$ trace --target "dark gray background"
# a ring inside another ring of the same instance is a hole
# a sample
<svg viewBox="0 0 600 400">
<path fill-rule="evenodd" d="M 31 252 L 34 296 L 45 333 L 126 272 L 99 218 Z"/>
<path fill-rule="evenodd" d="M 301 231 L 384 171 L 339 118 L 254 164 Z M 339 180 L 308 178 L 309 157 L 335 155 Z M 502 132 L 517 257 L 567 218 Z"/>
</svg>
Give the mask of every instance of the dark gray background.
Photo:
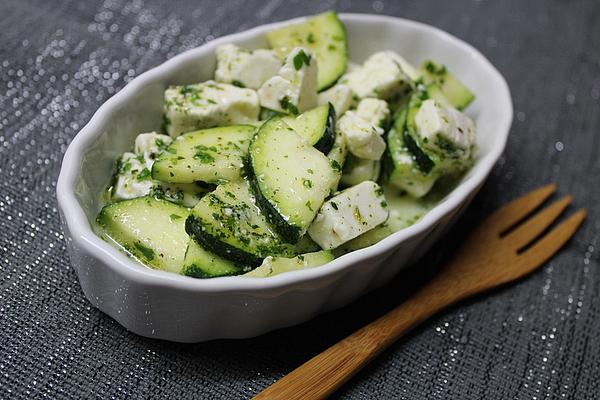
<svg viewBox="0 0 600 400">
<path fill-rule="evenodd" d="M 79 1 L 3 0 L 0 9 L 0 398 L 243 398 L 251 396 L 305 360 L 394 305 L 446 258 L 458 239 L 445 239 L 418 265 L 386 287 L 358 300 L 355 304 L 302 325 L 249 340 L 221 341 L 195 345 L 181 345 L 135 337 L 85 301 L 67 257 L 56 208 L 55 184 L 65 147 L 98 106 L 135 76 L 178 53 L 219 36 L 268 22 L 331 9 L 402 16 L 435 25 L 475 45 L 496 65 L 510 83 L 516 115 L 506 151 L 482 191 L 450 237 L 460 239 L 468 229 L 498 205 L 541 184 L 556 181 L 562 194 L 573 193 L 576 205 L 589 208 L 589 217 L 580 232 L 557 257 L 525 281 L 463 304 L 433 319 L 383 354 L 339 393 L 342 398 L 473 399 L 600 398 L 600 275 L 598 262 L 600 137 L 600 1 L 319 1 L 183 1 L 133 0 Z"/>
</svg>

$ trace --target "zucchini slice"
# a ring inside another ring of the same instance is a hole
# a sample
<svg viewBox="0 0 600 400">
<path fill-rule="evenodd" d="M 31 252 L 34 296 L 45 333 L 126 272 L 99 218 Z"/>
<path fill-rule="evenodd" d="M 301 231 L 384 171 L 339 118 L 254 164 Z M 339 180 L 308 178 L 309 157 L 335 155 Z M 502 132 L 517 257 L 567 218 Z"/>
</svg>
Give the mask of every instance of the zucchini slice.
<svg viewBox="0 0 600 400">
<path fill-rule="evenodd" d="M 240 266 L 226 259 L 222 258 L 217 255 L 205 250 L 194 240 L 190 238 L 186 252 L 182 270 L 181 273 L 186 276 L 203 279 L 224 276 L 238 275 L 248 271 L 248 269 Z"/>
<path fill-rule="evenodd" d="M 448 102 L 451 105 L 459 110 L 465 109 L 475 98 L 474 94 L 460 81 L 452 74 L 448 70 L 446 67 L 431 60 L 423 61 L 420 71 L 421 71 L 424 83 L 429 84 L 434 84 L 438 86 L 440 91 Z"/>
<path fill-rule="evenodd" d="M 329 152 L 333 146 L 335 139 L 335 132 L 336 116 L 335 111 L 332 105 L 329 103 L 305 112 L 297 116 L 287 116 L 283 118 L 283 121 L 301 136 L 305 138 L 315 148 L 325 154 Z"/>
<path fill-rule="evenodd" d="M 267 257 L 259 267 L 243 275 L 249 277 L 267 277 L 276 275 L 281 273 L 320 266 L 326 264 L 334 259 L 333 253 L 330 251 L 321 250 L 313 253 L 302 254 L 292 258 L 276 257 Z"/>
<path fill-rule="evenodd" d="M 245 180 L 220 184 L 215 190 L 203 197 L 194 208 L 186 221 L 185 228 L 188 234 L 192 237 L 206 250 L 243 267 L 256 267 L 260 265 L 265 257 L 270 255 L 290 257 L 305 252 L 307 248 L 314 248 L 315 244 L 303 241 L 296 246 L 285 242 L 272 228 L 259 208 L 248 184 Z"/>
<path fill-rule="evenodd" d="M 414 197 L 422 197 L 430 191 L 439 175 L 438 170 L 434 170 L 434 163 L 425 152 L 421 150 L 408 132 L 407 119 L 411 111 L 411 106 L 414 106 L 417 101 L 412 99 L 409 103 L 401 108 L 395 120 L 393 128 L 389 131 L 386 138 L 387 144 L 386 152 L 384 156 L 384 164 L 387 177 L 390 183 L 399 188 L 404 190 Z M 406 140 L 408 137 L 410 145 Z"/>
<path fill-rule="evenodd" d="M 207 129 L 191 132 L 179 136 L 165 149 L 154 163 L 152 169 L 152 177 L 158 180 L 171 183 L 191 183 L 197 181 L 209 183 L 218 183 L 224 181 L 234 180 L 240 178 L 244 159 L 246 158 L 249 144 L 257 128 L 249 125 L 236 125 Z"/>
<path fill-rule="evenodd" d="M 295 243 L 303 236 L 332 188 L 337 184 L 339 177 L 337 166 L 326 156 L 311 146 L 281 119 L 271 119 L 260 128 L 253 140 L 249 148 L 248 179 L 257 198 L 257 203 L 279 234 L 287 241 Z"/>
<path fill-rule="evenodd" d="M 266 36 L 269 44 L 282 60 L 294 47 L 306 47 L 315 53 L 318 64 L 318 90 L 322 91 L 333 85 L 346 70 L 348 60 L 345 28 L 334 11 L 330 11 L 307 19 L 302 22 L 290 25 L 268 32 Z"/>
<path fill-rule="evenodd" d="M 188 236 L 185 231 L 184 224 L 189 213 L 188 209 L 165 200 L 157 199 L 147 196 L 118 202 L 105 206 L 98 215 L 97 222 L 101 230 L 101 235 L 103 239 L 117 244 L 129 254 L 142 263 L 151 267 L 171 272 L 180 273 L 183 263 L 188 241 Z"/>
</svg>

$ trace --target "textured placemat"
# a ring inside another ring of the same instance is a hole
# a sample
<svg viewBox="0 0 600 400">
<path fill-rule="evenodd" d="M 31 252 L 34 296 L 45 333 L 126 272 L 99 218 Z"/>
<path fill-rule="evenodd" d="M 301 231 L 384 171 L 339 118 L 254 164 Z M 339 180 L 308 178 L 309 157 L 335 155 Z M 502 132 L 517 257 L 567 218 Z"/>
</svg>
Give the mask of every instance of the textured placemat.
<svg viewBox="0 0 600 400">
<path fill-rule="evenodd" d="M 358 300 L 355 304 L 302 325 L 249 340 L 219 341 L 196 345 L 180 345 L 137 337 L 89 305 L 83 296 L 67 257 L 56 208 L 55 184 L 65 147 L 97 107 L 135 76 L 180 52 L 219 36 L 267 22 L 336 8 L 341 11 L 384 13 L 423 21 L 445 29 L 479 48 L 506 76 L 514 97 L 515 119 L 505 155 L 451 237 L 457 238 L 496 205 L 551 180 L 590 211 L 586 224 L 573 241 L 548 265 L 523 282 L 452 309 L 429 322 L 380 357 L 338 394 L 342 398 L 473 399 L 600 398 L 600 281 L 598 251 L 600 171 L 600 3 L 596 1 L 465 1 L 282 1 L 183 1 L 131 0 L 79 1 L 6 0 L 0 3 L 0 398 L 247 398 L 305 360 L 390 307 L 433 270 L 455 244 L 450 238 L 443 241 L 418 265 L 390 285 Z"/>
</svg>

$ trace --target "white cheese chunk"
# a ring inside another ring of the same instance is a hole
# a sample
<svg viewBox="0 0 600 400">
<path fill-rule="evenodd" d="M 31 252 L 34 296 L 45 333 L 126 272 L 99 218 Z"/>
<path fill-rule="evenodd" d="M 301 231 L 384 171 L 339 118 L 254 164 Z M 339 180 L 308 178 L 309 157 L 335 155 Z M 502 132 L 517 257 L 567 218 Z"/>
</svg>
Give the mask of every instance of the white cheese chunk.
<svg viewBox="0 0 600 400">
<path fill-rule="evenodd" d="M 346 74 L 340 78 L 340 83 L 348 85 L 358 98 L 374 97 L 384 99 L 389 99 L 395 96 L 407 93 L 411 90 L 412 81 L 405 73 L 400 66 L 395 58 L 388 52 L 384 51 L 373 54 L 369 57 L 362 66 Z"/>
<path fill-rule="evenodd" d="M 475 126 L 472 120 L 468 116 L 452 107 L 447 107 L 432 99 L 428 99 L 422 103 L 415 117 L 415 122 L 418 135 L 422 138 L 423 146 L 433 151 L 444 153 L 451 152 L 453 156 L 468 157 L 472 147 L 475 143 Z"/>
<path fill-rule="evenodd" d="M 381 162 L 378 160 L 372 160 L 364 159 L 353 156 L 349 156 L 344 165 L 343 172 L 341 179 L 341 183 L 346 186 L 353 186 L 368 180 L 376 181 L 379 177 L 381 166 Z"/>
<path fill-rule="evenodd" d="M 373 160 L 379 160 L 385 150 L 386 146 L 384 139 L 382 137 L 383 129 L 370 124 L 361 118 L 353 111 L 348 111 L 339 119 L 338 128 L 345 138 L 350 152 L 356 156 L 361 158 Z"/>
<path fill-rule="evenodd" d="M 278 75 L 271 78 L 262 85 L 258 91 L 261 106 L 273 110 L 288 113 L 297 114 L 317 106 L 317 77 L 318 69 L 317 60 L 311 51 L 305 48 L 296 47 L 287 55 L 284 64 L 278 72 Z"/>
<path fill-rule="evenodd" d="M 171 143 L 172 139 L 166 135 L 158 134 L 155 132 L 148 133 L 142 133 L 137 136 L 135 140 L 134 148 L 134 152 L 139 155 L 142 155 L 146 159 L 155 159 L 162 150 Z"/>
<path fill-rule="evenodd" d="M 338 84 L 318 94 L 318 105 L 324 105 L 328 103 L 332 104 L 335 110 L 336 114 L 338 118 L 342 116 L 346 111 L 352 107 L 353 103 L 353 95 L 352 91 L 349 86 L 342 84 Z"/>
<path fill-rule="evenodd" d="M 127 152 L 122 155 L 119 164 L 119 169 L 116 181 L 114 185 L 112 193 L 115 200 L 122 200 L 135 198 L 144 196 L 149 194 L 154 184 L 150 173 L 153 160 L 145 160 L 142 156 Z"/>
<path fill-rule="evenodd" d="M 257 121 L 260 109 L 257 93 L 253 90 L 241 88 L 227 84 L 208 81 L 203 83 L 184 86 L 171 86 L 165 92 L 165 104 L 166 126 L 168 134 L 174 138 L 185 132 L 218 126 L 241 124 Z"/>
<path fill-rule="evenodd" d="M 347 64 L 346 72 L 351 72 L 361 67 L 361 65 L 357 63 L 350 61 L 348 61 Z"/>
<path fill-rule="evenodd" d="M 261 87 L 263 83 L 273 76 L 277 74 L 282 64 L 274 51 L 262 49 L 251 51 L 244 49 L 232 44 L 219 46 L 216 50 L 217 64 L 217 68 L 215 72 L 215 80 L 220 82 L 229 83 L 253 89 L 257 89 Z"/>
<path fill-rule="evenodd" d="M 333 249 L 350 240 L 374 228 L 387 220 L 389 213 L 381 187 L 373 181 L 366 181 L 349 188 L 339 193 L 324 203 L 315 219 L 309 228 L 308 232 L 311 238 L 325 250 Z"/>
<path fill-rule="evenodd" d="M 414 82 L 421 78 L 421 74 L 416 68 L 400 55 L 390 50 L 384 52 L 397 63 L 400 67 L 406 76 Z"/>
<path fill-rule="evenodd" d="M 390 110 L 386 101 L 373 98 L 367 98 L 360 101 L 356 110 L 356 114 L 361 118 L 373 125 L 382 128 L 386 126 L 390 115 Z"/>
</svg>

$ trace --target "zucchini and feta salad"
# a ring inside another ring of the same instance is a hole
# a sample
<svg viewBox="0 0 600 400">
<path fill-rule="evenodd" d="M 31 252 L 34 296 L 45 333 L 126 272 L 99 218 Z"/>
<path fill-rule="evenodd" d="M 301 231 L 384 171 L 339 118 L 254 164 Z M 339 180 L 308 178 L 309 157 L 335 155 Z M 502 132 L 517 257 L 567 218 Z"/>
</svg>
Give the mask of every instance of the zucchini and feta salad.
<svg viewBox="0 0 600 400">
<path fill-rule="evenodd" d="M 332 11 L 266 33 L 269 49 L 245 49 L 229 43 L 216 48 L 216 68 L 213 79 L 192 84 L 168 86 L 164 94 L 164 125 L 155 132 L 139 133 L 131 151 L 120 156 L 96 223 L 100 235 L 146 266 L 197 278 L 228 276 L 267 277 L 284 272 L 321 266 L 344 254 L 373 244 L 393 233 L 414 223 L 451 189 L 473 162 L 476 142 L 475 124 L 463 111 L 475 97 L 445 66 L 430 59 L 415 67 L 394 50 L 377 51 L 360 64 L 349 62 L 344 26 Z"/>
</svg>

